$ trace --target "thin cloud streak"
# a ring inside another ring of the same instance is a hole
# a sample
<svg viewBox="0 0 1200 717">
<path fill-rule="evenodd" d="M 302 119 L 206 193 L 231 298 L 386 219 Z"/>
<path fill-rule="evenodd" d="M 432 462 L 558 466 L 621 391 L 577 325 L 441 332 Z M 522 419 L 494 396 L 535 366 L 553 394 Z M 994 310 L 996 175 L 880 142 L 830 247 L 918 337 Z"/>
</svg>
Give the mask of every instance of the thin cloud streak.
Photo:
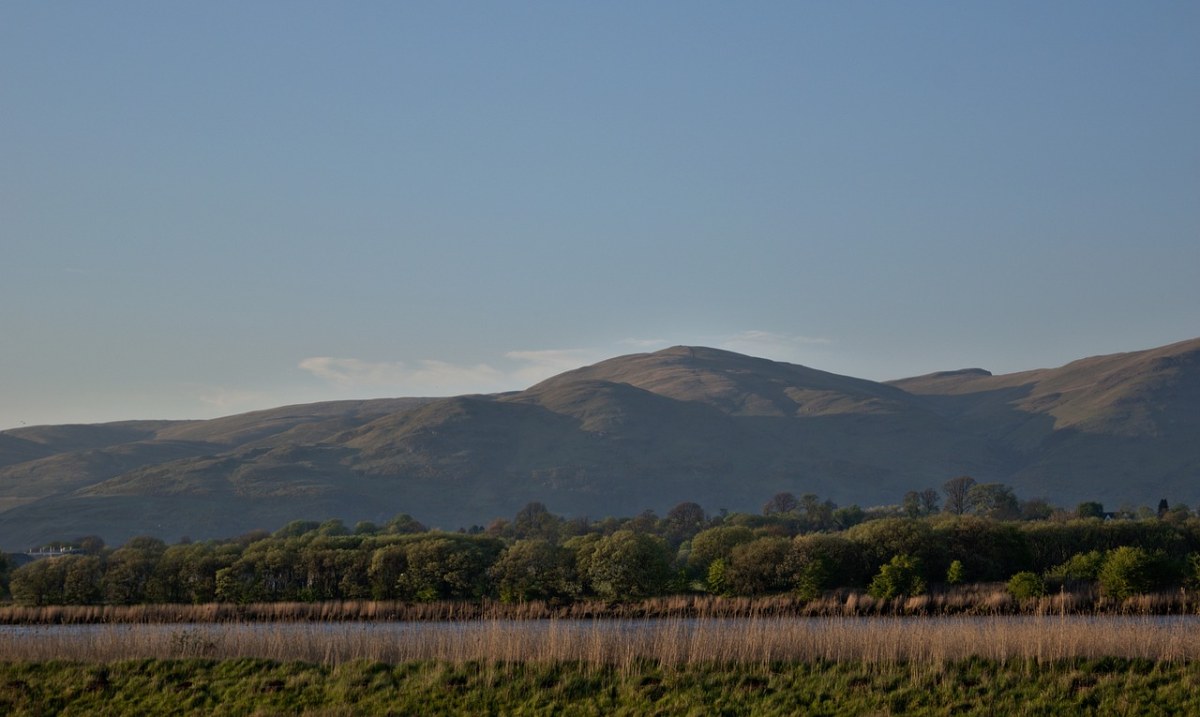
<svg viewBox="0 0 1200 717">
<path fill-rule="evenodd" d="M 505 354 L 506 359 L 524 364 L 512 370 L 511 375 L 526 385 L 530 385 L 564 372 L 593 363 L 604 358 L 599 351 L 588 349 L 550 349 L 552 350 L 512 351 Z"/>
<path fill-rule="evenodd" d="M 450 395 L 464 393 L 488 393 L 523 389 L 553 376 L 618 355 L 628 346 L 647 351 L 668 347 L 672 343 L 664 339 L 641 339 L 627 338 L 617 342 L 608 349 L 584 348 L 522 350 L 508 351 L 495 362 L 464 365 L 442 360 L 426 359 L 412 364 L 399 361 L 374 362 L 350 357 L 319 356 L 304 358 L 297 367 L 328 384 L 343 389 L 365 389 L 413 395 Z M 739 333 L 708 337 L 696 343 L 784 361 L 796 361 L 808 350 L 833 344 L 831 339 L 777 333 L 759 330 L 748 330 Z"/>
<path fill-rule="evenodd" d="M 339 357 L 308 357 L 299 362 L 298 367 L 327 382 L 342 387 L 373 388 L 422 388 L 425 392 L 494 390 L 496 386 L 504 383 L 504 373 L 486 364 L 464 366 L 438 360 L 423 360 L 412 366 L 402 362 L 370 362 L 355 358 Z"/>
<path fill-rule="evenodd" d="M 494 392 L 521 389 L 562 372 L 585 365 L 601 358 L 597 352 L 578 349 L 558 349 L 554 350 L 524 350 L 507 352 L 502 358 L 512 365 L 502 369 L 487 363 L 461 365 L 446 361 L 427 359 L 411 365 L 404 362 L 373 362 L 347 357 L 308 357 L 298 363 L 299 368 L 328 383 L 338 387 L 408 392 L 421 395 Z"/>
</svg>

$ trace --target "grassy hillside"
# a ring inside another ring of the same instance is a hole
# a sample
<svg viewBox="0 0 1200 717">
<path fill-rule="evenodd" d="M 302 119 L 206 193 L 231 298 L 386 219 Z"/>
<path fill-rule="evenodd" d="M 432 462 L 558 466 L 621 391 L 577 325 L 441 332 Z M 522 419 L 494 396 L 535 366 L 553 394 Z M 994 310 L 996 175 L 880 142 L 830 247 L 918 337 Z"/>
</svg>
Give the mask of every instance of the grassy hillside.
<svg viewBox="0 0 1200 717">
<path fill-rule="evenodd" d="M 709 509 L 754 510 L 775 492 L 816 493 L 842 503 L 893 504 L 908 490 L 937 486 L 955 474 L 1008 483 L 1024 496 L 1041 496 L 1066 505 L 1093 499 L 1107 503 L 1191 500 L 1200 465 L 1200 339 L 1152 350 L 1084 359 L 1062 367 L 998 376 L 976 369 L 946 372 L 883 384 L 714 349 L 690 346 L 620 357 L 556 376 L 520 393 L 435 399 L 386 399 L 291 406 L 206 421 L 31 427 L 0 434 L 0 546 L 11 547 L 91 533 L 121 542 L 146 526 L 167 525 L 164 538 L 201 537 L 277 525 L 288 518 L 340 516 L 349 521 L 386 518 L 401 511 L 446 528 L 482 524 L 538 500 L 557 512 L 596 518 L 695 501 Z"/>
</svg>

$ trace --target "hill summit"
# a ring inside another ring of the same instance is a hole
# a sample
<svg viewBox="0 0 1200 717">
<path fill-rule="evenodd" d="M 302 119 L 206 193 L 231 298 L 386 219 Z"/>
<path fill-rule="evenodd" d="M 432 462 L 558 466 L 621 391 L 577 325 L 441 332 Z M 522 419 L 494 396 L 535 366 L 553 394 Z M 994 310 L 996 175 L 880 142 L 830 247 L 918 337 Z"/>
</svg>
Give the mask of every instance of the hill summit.
<svg viewBox="0 0 1200 717">
<path fill-rule="evenodd" d="M 493 395 L 341 401 L 279 408 L 206 421 L 139 421 L 94 425 L 30 427 L 0 432 L 0 546 L 10 549 L 95 533 L 114 543 L 144 533 L 169 539 L 226 536 L 304 518 L 384 521 L 401 512 L 446 529 L 485 523 L 537 500 L 561 514 L 599 518 L 695 501 L 708 509 L 755 510 L 775 492 L 814 493 L 844 504 L 896 503 L 905 491 L 938 486 L 956 474 L 1011 484 L 1019 494 L 1069 505 L 1084 500 L 1143 503 L 1192 499 L 1200 459 L 1200 338 L 1151 350 L 1082 359 L 1058 368 L 995 376 L 982 369 L 963 369 L 880 383 L 706 347 L 677 346 L 657 352 L 617 357 L 555 376 L 524 391 Z"/>
</svg>

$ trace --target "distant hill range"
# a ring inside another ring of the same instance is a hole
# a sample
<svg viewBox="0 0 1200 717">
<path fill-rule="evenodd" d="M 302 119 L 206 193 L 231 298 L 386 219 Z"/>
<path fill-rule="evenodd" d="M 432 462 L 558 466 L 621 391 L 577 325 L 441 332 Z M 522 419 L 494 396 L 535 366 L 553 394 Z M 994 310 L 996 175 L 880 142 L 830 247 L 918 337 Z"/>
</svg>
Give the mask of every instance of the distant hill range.
<svg viewBox="0 0 1200 717">
<path fill-rule="evenodd" d="M 11 550 L 94 533 L 114 544 L 144 533 L 169 539 L 229 536 L 302 518 L 383 521 L 407 512 L 427 524 L 452 529 L 510 516 L 532 500 L 564 515 L 631 515 L 650 507 L 661 512 L 682 501 L 696 501 L 709 510 L 756 510 L 776 492 L 814 493 L 842 504 L 898 503 L 905 491 L 937 486 L 958 474 L 1010 484 L 1021 497 L 1042 497 L 1067 507 L 1084 500 L 1155 505 L 1159 498 L 1196 504 L 1200 495 L 1200 338 L 1146 351 L 1087 358 L 1056 368 L 996 376 L 976 368 L 879 383 L 709 348 L 681 347 L 615 358 L 561 374 L 523 391 L 493 395 L 344 401 L 293 406 L 204 421 L 151 421 L 31 427 L 0 432 L 0 547 Z"/>
</svg>

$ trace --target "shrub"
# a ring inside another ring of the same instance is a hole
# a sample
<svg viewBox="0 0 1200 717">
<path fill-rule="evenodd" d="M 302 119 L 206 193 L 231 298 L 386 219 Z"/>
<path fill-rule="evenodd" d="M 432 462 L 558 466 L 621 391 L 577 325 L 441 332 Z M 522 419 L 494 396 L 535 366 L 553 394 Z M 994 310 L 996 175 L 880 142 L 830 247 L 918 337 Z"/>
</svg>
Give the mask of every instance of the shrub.
<svg viewBox="0 0 1200 717">
<path fill-rule="evenodd" d="M 1071 558 L 1047 571 L 1047 577 L 1066 584 L 1097 580 L 1101 568 L 1105 561 L 1105 554 L 1098 550 L 1093 550 L 1086 553 L 1076 553 Z"/>
<path fill-rule="evenodd" d="M 794 591 L 797 598 L 806 601 L 814 600 L 820 597 L 828 581 L 828 568 L 823 561 L 817 560 L 806 564 L 797 571 L 794 577 Z"/>
<path fill-rule="evenodd" d="M 1154 556 L 1142 548 L 1123 546 L 1108 553 L 1098 573 L 1098 578 L 1103 595 L 1117 599 L 1124 599 L 1134 595 L 1150 591 L 1154 586 L 1156 565 Z"/>
<path fill-rule="evenodd" d="M 1187 589 L 1195 591 L 1200 591 L 1200 553 L 1190 553 L 1186 559 L 1184 567 L 1184 585 Z"/>
<path fill-rule="evenodd" d="M 707 592 L 718 595 L 723 595 L 727 593 L 726 574 L 726 561 L 722 558 L 716 558 L 708 565 L 705 584 Z"/>
<path fill-rule="evenodd" d="M 1028 571 L 1023 571 L 1015 574 L 1010 578 L 1007 584 L 1007 590 L 1016 600 L 1023 600 L 1040 597 L 1046 594 L 1045 584 L 1038 574 Z"/>
<path fill-rule="evenodd" d="M 920 575 L 920 564 L 918 560 L 906 554 L 893 556 L 889 563 L 883 565 L 869 586 L 868 593 L 878 599 L 888 599 L 903 595 L 913 596 L 922 594 L 925 590 L 925 584 Z"/>
</svg>

